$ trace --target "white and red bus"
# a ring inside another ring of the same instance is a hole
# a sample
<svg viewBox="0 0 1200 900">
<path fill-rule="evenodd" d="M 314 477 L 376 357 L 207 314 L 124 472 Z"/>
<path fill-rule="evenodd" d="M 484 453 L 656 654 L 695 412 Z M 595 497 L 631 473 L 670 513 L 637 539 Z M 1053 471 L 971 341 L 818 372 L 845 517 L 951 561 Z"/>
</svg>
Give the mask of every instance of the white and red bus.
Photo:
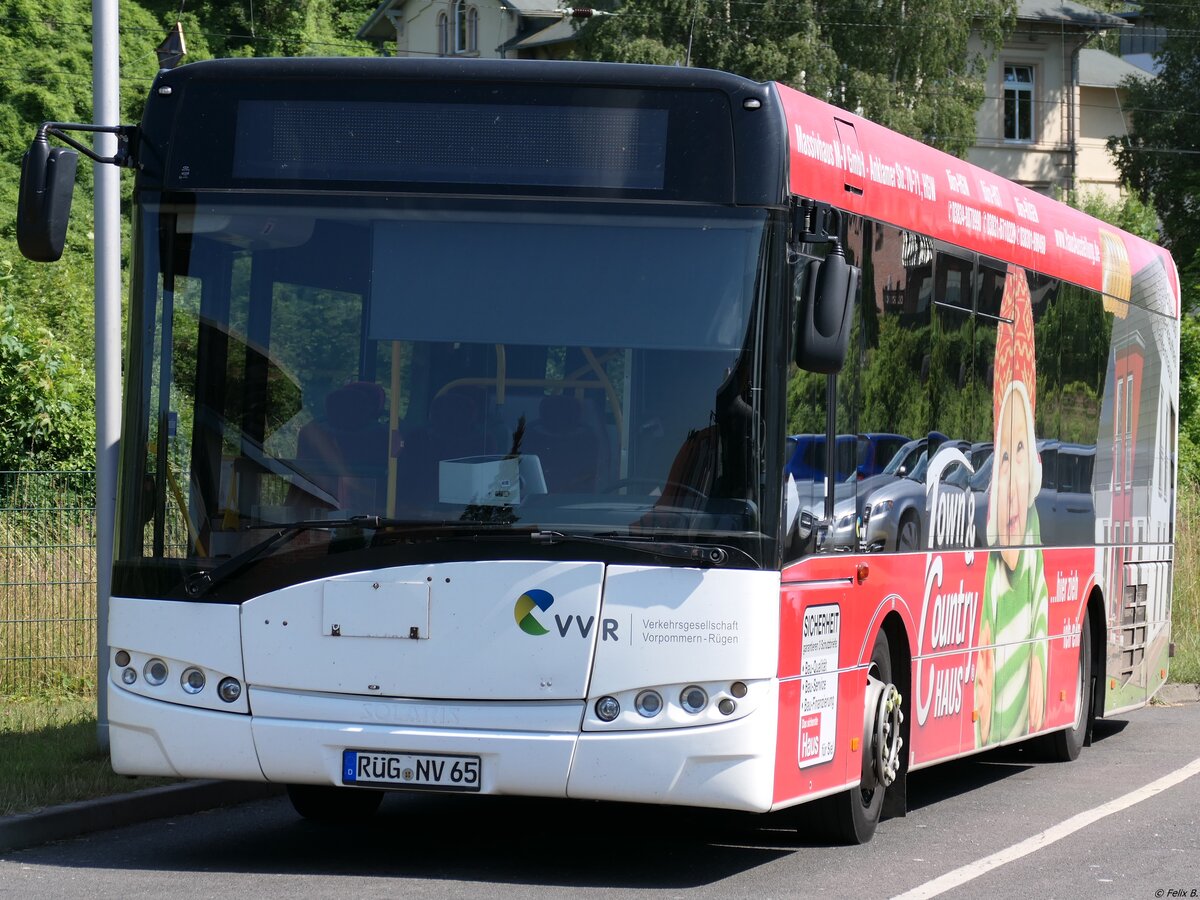
<svg viewBox="0 0 1200 900">
<path fill-rule="evenodd" d="M 1180 309 L 1177 271 L 1165 251 L 1068 207 L 784 86 L 692 69 L 518 60 L 213 60 L 159 73 L 139 125 L 114 128 L 136 173 L 124 419 L 107 654 L 110 748 L 116 772 L 285 783 L 298 812 L 318 819 L 370 815 L 388 790 L 432 790 L 669 804 L 788 814 L 849 841 L 869 841 L 881 816 L 903 815 L 907 772 L 1027 738 L 1055 759 L 1075 758 L 1097 718 L 1144 705 L 1166 678 L 1169 650 Z M 73 126 L 46 124 L 25 160 L 20 233 L 26 255 L 51 261 L 61 254 L 74 151 L 48 146 Z M 900 446 L 892 463 L 833 478 L 843 434 L 867 447 L 879 433 Z M 795 479 L 784 451 L 792 434 L 822 436 L 816 477 Z"/>
</svg>

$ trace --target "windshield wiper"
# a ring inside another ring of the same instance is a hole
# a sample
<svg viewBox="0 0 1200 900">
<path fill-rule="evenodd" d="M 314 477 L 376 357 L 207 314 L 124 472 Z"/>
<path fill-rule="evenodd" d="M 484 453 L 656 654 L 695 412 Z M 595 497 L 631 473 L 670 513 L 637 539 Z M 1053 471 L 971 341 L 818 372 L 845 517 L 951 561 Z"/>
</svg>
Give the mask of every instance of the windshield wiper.
<svg viewBox="0 0 1200 900">
<path fill-rule="evenodd" d="M 373 515 L 361 515 L 337 519 L 315 519 L 247 526 L 245 530 L 276 529 L 267 538 L 211 569 L 194 572 L 185 579 L 184 590 L 189 598 L 199 598 L 270 551 L 285 544 L 306 531 L 345 528 L 356 528 L 365 530 L 404 529 L 431 542 L 475 540 L 528 540 L 535 544 L 548 545 L 574 542 L 621 548 L 662 557 L 681 559 L 711 566 L 724 566 L 734 553 L 753 563 L 752 558 L 742 550 L 724 545 L 708 545 L 539 530 L 534 526 L 499 526 L 475 522 L 452 522 L 387 518 Z"/>
<path fill-rule="evenodd" d="M 663 557 L 687 560 L 716 567 L 725 565 L 732 554 L 738 554 L 753 563 L 753 558 L 741 550 L 732 546 L 659 541 L 654 539 L 638 539 L 604 535 L 569 533 L 554 531 L 535 531 L 529 536 L 534 543 L 549 545 L 574 542 L 621 548 Z"/>
<path fill-rule="evenodd" d="M 369 514 L 333 519 L 312 519 L 283 524 L 276 523 L 247 526 L 246 530 L 273 528 L 277 530 L 264 540 L 234 556 L 212 569 L 196 571 L 186 578 L 184 586 L 185 593 L 192 598 L 200 598 L 218 584 L 226 580 L 269 551 L 286 543 L 305 531 L 354 527 L 371 530 L 400 525 L 415 524 L 405 520 L 395 520 Z"/>
<path fill-rule="evenodd" d="M 199 598 L 267 553 L 307 531 L 346 528 L 377 531 L 388 530 L 409 538 L 417 536 L 428 542 L 474 540 L 516 539 L 527 540 L 536 530 L 536 526 L 517 526 L 469 521 L 453 521 L 391 518 L 374 515 L 358 515 L 353 517 L 303 520 L 289 523 L 267 523 L 245 526 L 242 530 L 276 529 L 270 536 L 212 569 L 194 572 L 185 579 L 184 591 L 190 598 Z"/>
</svg>

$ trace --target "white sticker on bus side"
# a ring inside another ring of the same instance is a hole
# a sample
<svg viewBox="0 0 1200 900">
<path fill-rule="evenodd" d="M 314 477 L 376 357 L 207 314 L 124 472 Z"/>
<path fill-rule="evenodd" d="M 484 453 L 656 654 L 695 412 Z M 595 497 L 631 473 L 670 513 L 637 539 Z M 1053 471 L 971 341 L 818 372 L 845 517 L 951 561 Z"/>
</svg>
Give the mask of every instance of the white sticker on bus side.
<svg viewBox="0 0 1200 900">
<path fill-rule="evenodd" d="M 838 695 L 838 668 L 840 633 L 840 609 L 835 603 L 809 607 L 804 613 L 802 630 L 801 683 L 798 752 L 798 766 L 802 768 L 832 760 L 835 748 Z"/>
</svg>

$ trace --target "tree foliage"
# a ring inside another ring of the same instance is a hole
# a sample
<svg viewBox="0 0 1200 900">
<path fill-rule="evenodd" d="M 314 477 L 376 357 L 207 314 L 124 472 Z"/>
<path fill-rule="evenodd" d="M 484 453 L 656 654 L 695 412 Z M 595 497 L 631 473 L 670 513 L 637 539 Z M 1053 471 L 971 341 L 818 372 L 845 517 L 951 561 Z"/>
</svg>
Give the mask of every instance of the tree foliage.
<svg viewBox="0 0 1200 900">
<path fill-rule="evenodd" d="M 1200 44 L 1194 36 L 1200 31 L 1200 5 L 1164 0 L 1145 0 L 1142 10 L 1168 32 L 1159 60 L 1160 72 L 1154 80 L 1130 80 L 1125 84 L 1132 121 L 1129 138 L 1111 137 L 1108 143 L 1124 180 L 1138 191 L 1143 200 L 1151 201 L 1162 223 L 1164 243 L 1170 248 L 1181 270 L 1186 310 L 1200 312 L 1200 293 L 1196 292 L 1200 275 Z"/>
<path fill-rule="evenodd" d="M 726 70 L 760 81 L 776 80 L 878 121 L 883 125 L 960 156 L 964 154 L 975 136 L 975 113 L 984 99 L 983 72 L 988 59 L 969 50 L 968 39 L 974 27 L 988 48 L 997 48 L 1015 21 L 1015 0 L 626 0 L 583 32 L 577 55 L 589 59 L 698 66 Z"/>
<path fill-rule="evenodd" d="M 181 16 L 186 34 L 197 34 L 198 42 L 194 50 L 192 39 L 188 39 L 189 59 L 220 57 L 276 56 L 363 56 L 377 53 L 373 45 L 354 39 L 355 32 L 368 18 L 377 5 L 376 0 L 257 0 L 250 2 L 231 3 L 226 0 L 204 0 L 187 6 L 188 12 Z M 169 14 L 174 5 L 149 2 L 150 6 L 162 6 L 161 14 Z"/>
<path fill-rule="evenodd" d="M 0 221 L 0 468 L 94 466 L 94 308 L 92 164 L 81 158 L 65 254 L 57 264 L 30 263 L 21 256 L 16 245 L 16 209 L 21 157 L 39 124 L 46 121 L 92 122 L 92 4 L 86 0 L 66 0 L 50 5 L 32 0 L 0 0 L 0 59 Z M 353 36 L 377 5 L 376 0 L 255 0 L 254 4 L 209 1 L 187 6 L 172 0 L 122 0 L 118 8 L 120 106 L 122 122 L 138 122 L 145 96 L 159 67 L 155 49 L 178 17 L 184 25 L 188 62 L 218 56 L 291 55 L 358 55 L 375 53 L 374 48 Z M 133 177 L 122 173 L 124 254 L 127 250 L 128 209 Z"/>
<path fill-rule="evenodd" d="M 1158 243 L 1162 237 L 1157 214 L 1153 206 L 1134 193 L 1127 192 L 1122 194 L 1120 198 L 1115 200 L 1099 192 L 1086 192 L 1068 199 L 1071 205 L 1099 219 L 1153 243 Z"/>
<path fill-rule="evenodd" d="M 92 169 L 84 159 L 79 167 L 75 200 L 63 260 L 52 265 L 28 262 L 16 250 L 15 221 L 21 156 L 40 123 L 47 121 L 92 121 L 91 5 L 81 0 L 66 0 L 51 7 L 29 0 L 0 0 L 0 14 L 7 25 L 0 35 L 0 141 L 5 149 L 0 158 L 0 361 L 0 467 L 91 467 L 94 463 L 94 354 Z M 162 36 L 162 27 L 141 7 L 122 3 L 119 52 L 125 64 L 121 74 L 124 119 L 135 118 L 156 67 L 153 46 Z"/>
<path fill-rule="evenodd" d="M 94 397 L 90 380 L 78 360 L 68 356 L 49 328 L 18 319 L 13 304 L 5 302 L 0 308 L 0 414 L 5 424 L 0 430 L 0 469 L 35 468 L 91 468 L 94 460 L 94 412 Z"/>
</svg>

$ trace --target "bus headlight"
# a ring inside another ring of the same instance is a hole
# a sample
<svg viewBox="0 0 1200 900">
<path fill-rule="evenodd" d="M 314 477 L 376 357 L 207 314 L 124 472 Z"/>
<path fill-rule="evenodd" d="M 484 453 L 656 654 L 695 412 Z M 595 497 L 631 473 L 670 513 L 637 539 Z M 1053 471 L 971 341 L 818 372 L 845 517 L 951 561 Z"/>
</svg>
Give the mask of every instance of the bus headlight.
<svg viewBox="0 0 1200 900">
<path fill-rule="evenodd" d="M 236 678 L 230 677 L 226 677 L 219 682 L 218 687 L 218 694 L 222 700 L 228 703 L 232 703 L 238 700 L 242 691 L 242 687 L 240 683 Z"/>
<path fill-rule="evenodd" d="M 697 685 L 691 685 L 683 689 L 680 696 L 680 704 L 685 711 L 691 714 L 697 714 L 703 711 L 706 707 L 708 703 L 708 696 L 705 690 Z"/>
<path fill-rule="evenodd" d="M 753 686 L 745 680 L 685 682 L 635 687 L 588 698 L 583 724 L 583 731 L 611 733 L 704 727 L 750 716 L 768 699 L 769 682 L 762 681 Z"/>
<path fill-rule="evenodd" d="M 168 667 L 164 661 L 158 658 L 152 658 L 144 665 L 143 674 L 147 683 L 153 686 L 160 686 L 165 682 L 169 673 Z"/>
<path fill-rule="evenodd" d="M 663 708 L 663 703 L 661 695 L 657 691 L 651 690 L 645 690 L 638 694 L 635 701 L 635 709 L 642 716 L 646 718 L 652 718 L 660 713 Z"/>
<path fill-rule="evenodd" d="M 156 700 L 225 712 L 248 713 L 248 699 L 244 683 L 240 678 L 193 659 L 182 659 L 172 656 L 120 649 L 112 652 L 114 665 L 110 672 L 111 683 L 132 693 Z"/>
<path fill-rule="evenodd" d="M 608 696 L 604 696 L 597 701 L 595 707 L 597 717 L 606 722 L 610 722 L 614 720 L 619 716 L 621 708 L 619 703 L 614 697 Z"/>
<path fill-rule="evenodd" d="M 204 689 L 206 682 L 206 677 L 201 669 L 194 667 L 190 667 L 185 671 L 181 677 L 181 686 L 186 693 L 194 695 L 199 693 Z"/>
</svg>

